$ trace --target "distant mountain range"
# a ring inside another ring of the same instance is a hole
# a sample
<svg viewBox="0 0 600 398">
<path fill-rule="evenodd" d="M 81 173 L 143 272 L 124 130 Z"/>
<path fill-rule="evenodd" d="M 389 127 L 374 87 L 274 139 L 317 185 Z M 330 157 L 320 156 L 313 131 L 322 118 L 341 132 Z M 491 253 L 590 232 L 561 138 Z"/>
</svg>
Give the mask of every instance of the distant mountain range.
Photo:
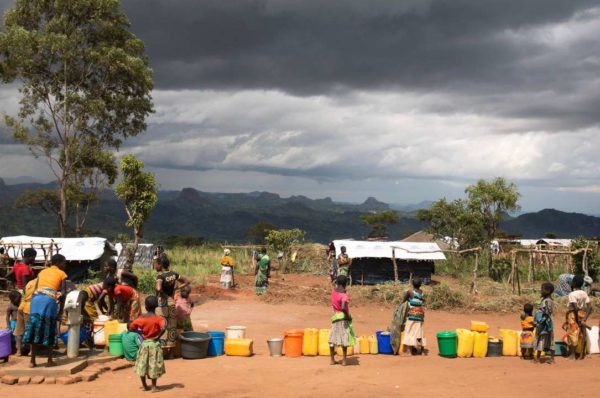
<svg viewBox="0 0 600 398">
<path fill-rule="evenodd" d="M 282 198 L 278 194 L 266 192 L 234 193 L 208 193 L 189 188 L 178 191 L 160 191 L 159 201 L 145 230 L 145 236 L 148 241 L 160 242 L 172 235 L 189 236 L 201 236 L 212 241 L 247 242 L 246 232 L 250 226 L 262 221 L 270 222 L 278 228 L 301 228 L 307 232 L 307 238 L 313 241 L 324 242 L 339 238 L 361 238 L 370 230 L 359 222 L 361 214 L 392 209 L 397 210 L 401 216 L 399 222 L 389 228 L 390 239 L 398 239 L 425 228 L 425 224 L 415 218 L 416 211 L 431 206 L 431 201 L 412 205 L 390 205 L 370 197 L 360 204 L 334 202 L 331 198 L 311 199 L 301 195 Z M 543 237 L 545 233 L 551 232 L 562 238 L 574 237 L 579 235 L 600 236 L 600 218 L 577 213 L 569 213 L 547 209 L 534 213 L 527 213 L 504 221 L 501 228 L 508 233 L 529 238 Z M 0 237 L 21 234 L 44 236 L 56 235 L 56 221 L 54 217 L 37 209 L 15 209 L 13 205 L 17 197 L 24 191 L 42 188 L 53 188 L 54 184 L 29 183 L 9 185 L 0 179 Z M 130 233 L 125 226 L 125 213 L 121 204 L 111 191 L 105 191 L 99 205 L 92 209 L 86 227 L 87 235 L 97 235 L 113 238 L 119 233 Z"/>
</svg>

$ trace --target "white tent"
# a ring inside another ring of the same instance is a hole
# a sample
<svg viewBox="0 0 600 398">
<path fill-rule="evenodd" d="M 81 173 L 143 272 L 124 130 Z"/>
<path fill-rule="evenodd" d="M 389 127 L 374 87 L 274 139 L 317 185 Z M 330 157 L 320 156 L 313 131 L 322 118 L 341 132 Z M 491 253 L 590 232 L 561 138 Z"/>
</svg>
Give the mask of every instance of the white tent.
<svg viewBox="0 0 600 398">
<path fill-rule="evenodd" d="M 99 259 L 105 254 L 107 250 L 114 252 L 114 248 L 107 239 L 98 237 L 84 238 L 55 238 L 24 236 L 19 236 L 5 237 L 0 240 L 0 246 L 4 247 L 9 257 L 21 259 L 23 250 L 29 247 L 33 247 L 37 252 L 36 261 L 42 262 L 47 259 L 44 256 L 44 250 L 49 259 L 50 254 L 56 254 L 56 251 L 66 257 L 67 261 L 94 261 Z"/>
</svg>

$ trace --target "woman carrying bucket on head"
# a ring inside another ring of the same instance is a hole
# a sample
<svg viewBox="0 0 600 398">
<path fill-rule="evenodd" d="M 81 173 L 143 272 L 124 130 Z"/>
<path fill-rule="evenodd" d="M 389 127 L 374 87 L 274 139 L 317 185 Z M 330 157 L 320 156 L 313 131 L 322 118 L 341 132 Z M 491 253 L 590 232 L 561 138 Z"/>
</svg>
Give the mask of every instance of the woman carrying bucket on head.
<svg viewBox="0 0 600 398">
<path fill-rule="evenodd" d="M 335 360 L 335 350 L 337 346 L 342 347 L 343 358 L 341 364 L 346 367 L 347 350 L 349 346 L 353 346 L 355 342 L 354 330 L 352 326 L 352 319 L 350 315 L 348 296 L 346 292 L 346 288 L 348 279 L 343 275 L 339 275 L 336 279 L 336 284 L 331 294 L 331 301 L 334 313 L 332 317 L 332 323 L 329 338 L 331 365 L 338 364 Z"/>
</svg>

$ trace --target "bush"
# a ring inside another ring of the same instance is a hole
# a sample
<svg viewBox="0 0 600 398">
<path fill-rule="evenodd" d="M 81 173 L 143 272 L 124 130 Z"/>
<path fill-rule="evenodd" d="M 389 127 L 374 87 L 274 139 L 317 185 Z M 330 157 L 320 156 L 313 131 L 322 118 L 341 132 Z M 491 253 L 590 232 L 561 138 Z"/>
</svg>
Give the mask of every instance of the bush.
<svg viewBox="0 0 600 398">
<path fill-rule="evenodd" d="M 153 270 L 137 268 L 134 272 L 138 277 L 138 291 L 142 293 L 150 295 L 155 293 L 156 279 L 156 272 L 152 271 Z"/>
<path fill-rule="evenodd" d="M 433 287 L 430 293 L 425 296 L 425 305 L 426 307 L 434 310 L 441 309 L 465 308 L 467 301 L 465 294 L 458 290 L 455 290 L 445 283 L 440 283 L 442 284 Z"/>
<path fill-rule="evenodd" d="M 495 281 L 500 282 L 507 278 L 511 271 L 512 265 L 509 259 L 505 258 L 493 258 L 492 264 L 489 277 Z"/>
</svg>

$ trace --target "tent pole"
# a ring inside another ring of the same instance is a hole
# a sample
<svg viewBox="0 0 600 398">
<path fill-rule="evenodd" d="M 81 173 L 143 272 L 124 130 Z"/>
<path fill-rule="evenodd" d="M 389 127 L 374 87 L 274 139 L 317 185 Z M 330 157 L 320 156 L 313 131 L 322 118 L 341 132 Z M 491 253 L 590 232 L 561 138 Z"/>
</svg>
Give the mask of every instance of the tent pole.
<svg viewBox="0 0 600 398">
<path fill-rule="evenodd" d="M 394 274 L 395 282 L 398 282 L 398 268 L 395 255 L 395 248 L 392 248 L 392 257 L 394 270 Z"/>
</svg>

